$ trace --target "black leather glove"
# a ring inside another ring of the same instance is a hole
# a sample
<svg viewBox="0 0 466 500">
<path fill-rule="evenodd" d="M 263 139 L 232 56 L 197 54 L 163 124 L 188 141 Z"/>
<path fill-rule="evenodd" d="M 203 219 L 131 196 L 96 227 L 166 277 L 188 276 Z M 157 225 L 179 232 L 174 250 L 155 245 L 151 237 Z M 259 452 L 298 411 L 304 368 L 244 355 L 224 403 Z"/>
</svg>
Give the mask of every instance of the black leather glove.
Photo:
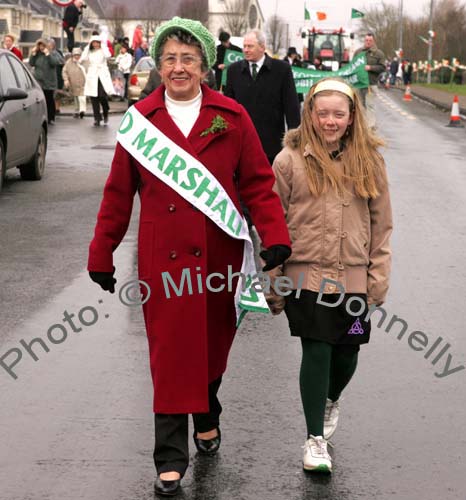
<svg viewBox="0 0 466 500">
<path fill-rule="evenodd" d="M 266 263 L 262 270 L 263 271 L 268 271 L 282 264 L 291 254 L 291 248 L 287 246 L 283 245 L 274 245 L 269 248 L 260 252 L 260 256 Z"/>
<path fill-rule="evenodd" d="M 115 270 L 114 266 L 112 272 L 101 272 L 89 271 L 89 275 L 91 280 L 99 284 L 104 291 L 108 291 L 113 294 L 116 291 L 114 286 L 117 281 L 113 276 Z"/>
</svg>

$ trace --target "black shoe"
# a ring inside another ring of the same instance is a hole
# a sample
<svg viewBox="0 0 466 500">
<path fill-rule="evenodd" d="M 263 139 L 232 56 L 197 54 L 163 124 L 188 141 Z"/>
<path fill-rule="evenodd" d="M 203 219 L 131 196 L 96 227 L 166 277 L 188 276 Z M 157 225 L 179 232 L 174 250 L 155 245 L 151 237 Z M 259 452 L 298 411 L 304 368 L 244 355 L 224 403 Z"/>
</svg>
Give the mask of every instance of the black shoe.
<svg viewBox="0 0 466 500">
<path fill-rule="evenodd" d="M 84 118 L 85 113 L 84 112 L 80 112 L 79 114 L 79 118 L 82 119 Z"/>
<path fill-rule="evenodd" d="M 79 118 L 79 114 L 78 113 L 74 113 L 73 116 L 73 118 L 78 119 Z"/>
<path fill-rule="evenodd" d="M 49 119 L 48 124 L 53 126 L 54 124 L 55 126 L 55 121 L 54 120 L 50 120 Z"/>
<path fill-rule="evenodd" d="M 154 489 L 156 494 L 163 496 L 175 496 L 179 492 L 181 479 L 171 480 L 163 480 L 157 477 L 155 482 Z"/>
<path fill-rule="evenodd" d="M 104 115 L 103 122 L 104 120 L 104 125 L 107 125 L 108 123 L 108 115 Z"/>
<path fill-rule="evenodd" d="M 211 439 L 206 440 L 202 439 L 196 437 L 197 431 L 194 432 L 193 437 L 195 445 L 199 453 L 207 455 L 211 455 L 215 454 L 218 450 L 220 446 L 221 440 L 221 433 L 219 427 L 216 427 L 218 435 Z"/>
<path fill-rule="evenodd" d="M 98 120 L 94 122 L 93 126 L 96 127 L 100 127 L 100 120 Z"/>
</svg>

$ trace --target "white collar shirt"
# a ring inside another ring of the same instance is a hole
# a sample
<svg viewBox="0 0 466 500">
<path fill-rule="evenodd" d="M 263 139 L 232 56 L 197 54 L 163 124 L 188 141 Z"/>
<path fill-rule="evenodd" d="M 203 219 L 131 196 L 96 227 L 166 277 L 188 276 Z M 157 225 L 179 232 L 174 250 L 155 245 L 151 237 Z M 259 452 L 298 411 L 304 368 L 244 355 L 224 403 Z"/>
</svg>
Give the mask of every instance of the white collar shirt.
<svg viewBox="0 0 466 500">
<path fill-rule="evenodd" d="M 257 72 L 258 74 L 260 70 L 265 61 L 265 55 L 263 55 L 262 58 L 257 61 L 250 61 L 249 64 L 249 69 L 252 76 L 253 71 L 252 70 L 252 65 L 255 64 L 257 65 Z"/>
</svg>

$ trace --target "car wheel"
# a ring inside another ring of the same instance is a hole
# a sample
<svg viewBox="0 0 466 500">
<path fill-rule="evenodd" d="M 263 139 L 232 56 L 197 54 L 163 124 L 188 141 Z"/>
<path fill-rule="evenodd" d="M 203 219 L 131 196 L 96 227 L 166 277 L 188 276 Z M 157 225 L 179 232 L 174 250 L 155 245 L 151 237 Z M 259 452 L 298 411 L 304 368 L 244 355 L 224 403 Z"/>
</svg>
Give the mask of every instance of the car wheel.
<svg viewBox="0 0 466 500">
<path fill-rule="evenodd" d="M 3 184 L 4 179 L 6 174 L 6 158 L 4 145 L 2 140 L 0 138 L 0 192 L 1 192 Z"/>
<path fill-rule="evenodd" d="M 45 129 L 41 127 L 41 130 L 38 141 L 35 153 L 31 160 L 27 163 L 23 165 L 19 166 L 21 178 L 24 180 L 39 180 L 42 178 L 45 168 L 45 160 L 47 148 L 47 138 Z"/>
</svg>

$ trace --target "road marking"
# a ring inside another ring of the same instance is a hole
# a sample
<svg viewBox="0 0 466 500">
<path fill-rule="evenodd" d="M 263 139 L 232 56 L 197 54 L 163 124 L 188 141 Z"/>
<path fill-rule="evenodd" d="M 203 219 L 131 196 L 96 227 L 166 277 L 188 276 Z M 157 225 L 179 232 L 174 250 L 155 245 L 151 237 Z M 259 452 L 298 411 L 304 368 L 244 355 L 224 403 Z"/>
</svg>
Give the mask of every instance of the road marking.
<svg viewBox="0 0 466 500">
<path fill-rule="evenodd" d="M 411 120 L 416 120 L 417 118 L 413 115 L 408 112 L 407 112 L 401 108 L 389 98 L 385 95 L 379 92 L 375 92 L 376 97 L 378 97 L 382 103 L 386 105 L 388 107 L 397 112 L 401 115 Z"/>
</svg>

